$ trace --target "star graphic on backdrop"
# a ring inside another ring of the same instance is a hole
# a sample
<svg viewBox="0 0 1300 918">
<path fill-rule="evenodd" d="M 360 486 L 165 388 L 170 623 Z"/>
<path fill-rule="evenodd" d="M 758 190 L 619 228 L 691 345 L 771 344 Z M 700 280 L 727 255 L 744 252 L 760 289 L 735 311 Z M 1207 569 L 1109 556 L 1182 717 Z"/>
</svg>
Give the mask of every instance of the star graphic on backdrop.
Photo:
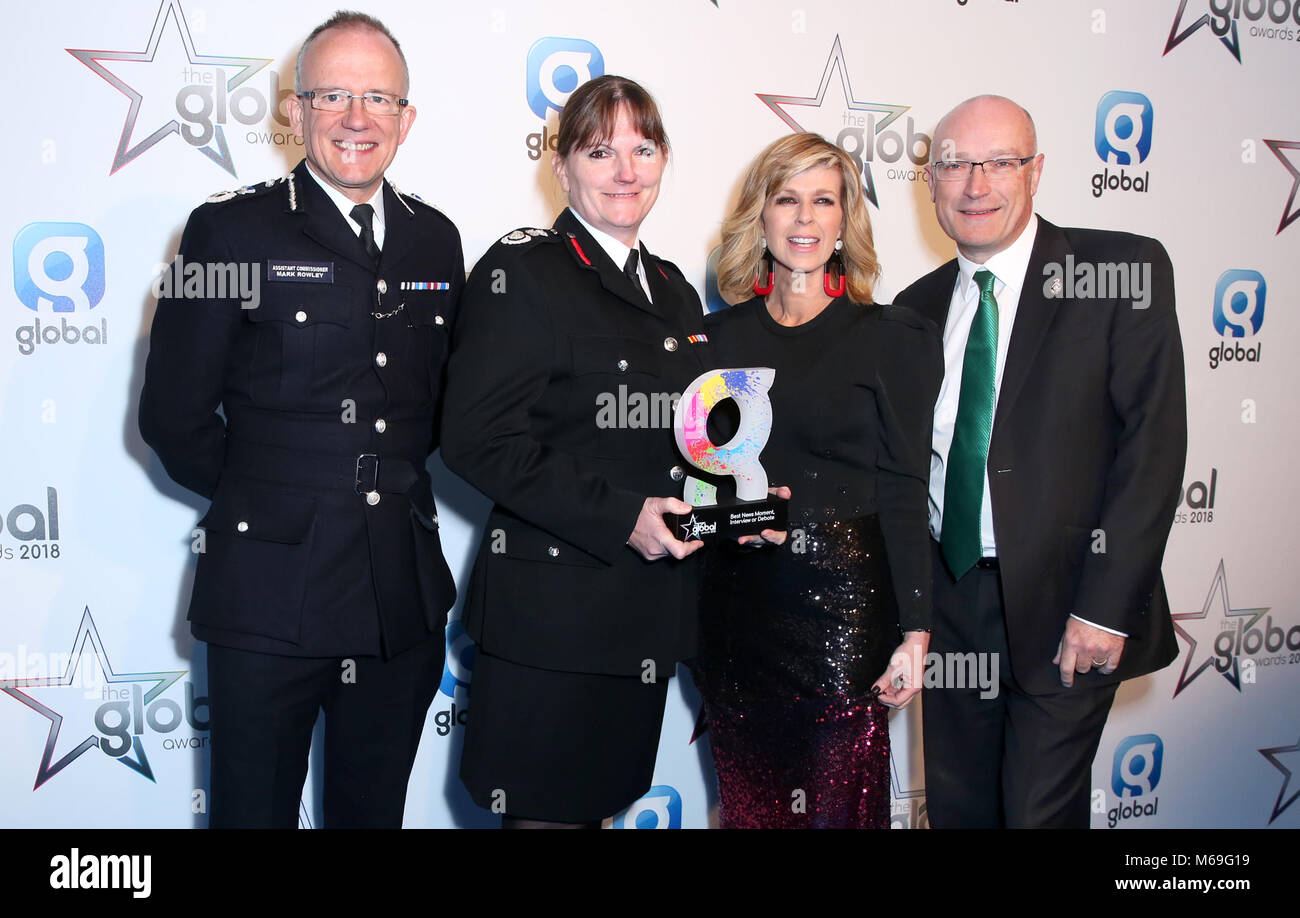
<svg viewBox="0 0 1300 918">
<path fill-rule="evenodd" d="M 1212 608 L 1222 618 L 1249 617 L 1241 631 L 1248 631 L 1272 607 L 1233 609 L 1230 605 L 1225 566 L 1221 558 L 1202 608 L 1199 612 L 1173 614 L 1174 628 L 1177 634 L 1187 642 L 1189 647 L 1173 696 L 1176 697 L 1209 667 L 1214 666 L 1234 688 L 1241 692 L 1241 682 L 1238 656 L 1233 653 L 1231 666 L 1225 670 L 1219 670 L 1213 654 L 1207 654 L 1204 660 L 1192 669 L 1199 642 L 1178 622 L 1196 620 L 1206 620 Z"/>
<path fill-rule="evenodd" d="M 889 756 L 892 796 L 896 800 L 905 800 L 924 796 L 925 792 L 924 784 L 917 788 L 904 788 L 900 779 L 898 766 L 892 748 Z"/>
<path fill-rule="evenodd" d="M 1300 740 L 1290 746 L 1266 748 L 1258 750 L 1269 762 L 1284 775 L 1269 821 L 1270 826 L 1300 795 L 1300 786 L 1286 796 L 1293 774 L 1293 770 L 1278 759 L 1282 756 L 1295 757 L 1290 759 L 1295 768 L 1300 768 Z"/>
<path fill-rule="evenodd" d="M 1284 208 L 1284 212 L 1275 235 L 1281 232 L 1300 217 L 1300 207 L 1295 206 L 1297 195 L 1300 190 L 1300 165 L 1295 161 L 1287 157 L 1282 151 L 1300 151 L 1300 142 L 1293 142 L 1264 139 L 1265 143 L 1291 174 L 1293 182 L 1288 199 Z"/>
<path fill-rule="evenodd" d="M 874 134 L 878 134 L 910 108 L 910 106 L 856 100 L 852 91 L 839 36 L 837 34 L 815 96 L 797 96 L 766 94 L 760 93 L 756 96 L 795 132 L 815 129 L 806 126 L 810 112 L 788 112 L 784 106 L 800 106 L 821 111 L 834 74 L 838 71 L 844 107 L 848 110 L 878 113 L 886 116 L 874 123 Z M 864 193 L 874 206 L 879 207 L 870 162 L 863 160 L 862 165 Z M 863 141 L 867 144 L 874 143 L 874 136 Z M 848 152 L 862 154 L 862 150 Z"/>
<path fill-rule="evenodd" d="M 1174 48 L 1180 44 L 1204 26 L 1211 25 L 1213 17 L 1207 12 L 1202 14 L 1195 22 L 1180 33 L 1179 28 L 1188 0 L 1181 0 L 1174 22 L 1171 28 L 1165 49 L 1162 55 L 1166 55 Z M 1218 37 L 1223 44 L 1240 64 L 1241 59 L 1237 20 L 1232 18 L 1229 33 Z"/>
<path fill-rule="evenodd" d="M 179 0 L 164 0 L 155 19 L 145 50 L 138 52 L 65 49 L 72 55 L 126 96 L 130 103 L 110 172 L 114 173 L 171 134 L 181 133 L 181 126 L 175 116 L 154 128 L 151 121 L 142 126 L 146 129 L 153 127 L 152 132 L 142 140 L 133 143 L 144 95 L 101 62 L 132 62 L 153 64 L 158 55 L 164 34 L 168 35 L 170 45 L 163 50 L 182 52 L 190 67 L 241 68 L 226 84 L 226 91 L 234 90 L 272 61 L 267 59 L 204 55 L 197 54 Z M 215 124 L 212 143 L 197 148 L 232 175 L 236 174 L 222 124 Z M 178 38 L 180 43 L 179 49 L 173 45 Z M 220 79 L 221 71 L 217 71 L 216 79 Z"/>
<path fill-rule="evenodd" d="M 129 748 L 110 752 L 113 738 L 103 737 L 94 731 L 95 715 L 86 711 L 82 712 L 88 722 L 83 728 L 80 718 L 68 724 L 72 749 L 55 758 L 66 718 L 41 698 L 66 709 L 68 705 L 99 708 L 106 702 L 104 695 L 86 691 L 86 686 L 129 685 L 140 683 L 153 684 L 143 695 L 143 707 L 149 704 L 183 676 L 187 671 L 143 673 L 115 673 L 108 659 L 90 611 L 86 606 L 74 639 L 69 661 L 63 675 L 0 681 L 0 691 L 29 707 L 50 721 L 49 729 L 33 789 L 37 789 L 88 750 L 96 747 L 152 781 L 153 774 L 139 734 L 134 734 Z M 88 647 L 94 654 L 83 663 L 82 658 Z M 126 718 L 124 713 L 112 712 L 115 718 Z M 109 726 L 121 726 L 120 721 Z"/>
</svg>

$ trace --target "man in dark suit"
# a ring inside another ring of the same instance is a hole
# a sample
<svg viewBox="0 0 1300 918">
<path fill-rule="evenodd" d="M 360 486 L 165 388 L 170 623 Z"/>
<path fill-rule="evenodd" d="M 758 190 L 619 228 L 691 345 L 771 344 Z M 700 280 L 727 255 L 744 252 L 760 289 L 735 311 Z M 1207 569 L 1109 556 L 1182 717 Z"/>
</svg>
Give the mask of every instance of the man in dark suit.
<svg viewBox="0 0 1300 918">
<path fill-rule="evenodd" d="M 289 114 L 307 157 L 287 178 L 216 197 L 190 215 L 175 264 L 193 266 L 158 303 L 141 401 L 140 430 L 174 480 L 209 499 L 189 615 L 195 637 L 207 642 L 212 754 L 210 825 L 294 827 L 316 716 L 325 711 L 324 825 L 400 827 L 409 773 L 443 664 L 445 614 L 456 591 L 442 553 L 426 458 L 435 448 L 448 334 L 465 276 L 459 234 L 442 214 L 395 189 L 383 176 L 414 121 L 404 57 L 383 24 L 363 14 L 340 13 L 311 33 L 300 54 Z M 207 283 L 227 264 L 252 273 L 251 297 Z"/>
<path fill-rule="evenodd" d="M 958 257 L 905 289 L 895 302 L 915 308 L 943 329 L 946 373 L 935 414 L 931 477 L 931 522 L 935 555 L 933 653 L 997 654 L 997 694 L 969 686 L 928 688 L 923 698 L 926 781 L 931 824 L 937 827 L 1088 827 L 1091 765 L 1119 682 L 1166 666 L 1177 653 L 1160 567 L 1178 496 L 1187 448 L 1184 373 L 1170 261 L 1154 239 L 1123 233 L 1057 227 L 1033 214 L 1032 201 L 1044 166 L 1030 115 L 1007 98 L 983 96 L 966 101 L 940 120 L 926 176 L 939 223 L 957 245 Z"/>
</svg>

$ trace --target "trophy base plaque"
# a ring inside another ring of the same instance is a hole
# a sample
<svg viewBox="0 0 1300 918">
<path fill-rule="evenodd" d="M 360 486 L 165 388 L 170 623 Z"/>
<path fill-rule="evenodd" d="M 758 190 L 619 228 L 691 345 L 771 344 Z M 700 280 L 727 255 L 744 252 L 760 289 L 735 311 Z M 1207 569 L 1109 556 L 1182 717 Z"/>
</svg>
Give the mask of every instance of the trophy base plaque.
<svg viewBox="0 0 1300 918">
<path fill-rule="evenodd" d="M 783 531 L 788 528 L 788 500 L 776 497 L 769 497 L 763 500 L 749 501 L 736 501 L 723 504 L 697 506 L 688 514 L 664 514 L 663 519 L 674 536 L 682 541 L 702 540 L 707 543 L 722 540 L 734 540 L 742 536 L 759 534 L 763 530 Z"/>
</svg>

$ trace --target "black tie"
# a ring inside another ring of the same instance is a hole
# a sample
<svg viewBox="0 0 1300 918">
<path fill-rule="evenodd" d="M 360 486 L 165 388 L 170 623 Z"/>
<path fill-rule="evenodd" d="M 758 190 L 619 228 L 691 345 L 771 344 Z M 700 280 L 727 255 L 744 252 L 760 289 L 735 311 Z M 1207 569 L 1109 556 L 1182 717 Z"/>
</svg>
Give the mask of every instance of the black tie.
<svg viewBox="0 0 1300 918">
<path fill-rule="evenodd" d="M 376 242 L 372 226 L 373 212 L 372 206 L 368 204 L 358 204 L 350 212 L 351 218 L 359 224 L 361 228 L 359 238 L 369 256 L 377 263 L 380 257 L 380 250 Z"/>
<path fill-rule="evenodd" d="M 637 292 L 641 294 L 643 300 L 649 298 L 645 296 L 645 292 L 638 274 L 638 266 L 639 252 L 635 248 L 630 250 L 626 261 L 623 268 L 623 272 L 629 280 Z"/>
</svg>

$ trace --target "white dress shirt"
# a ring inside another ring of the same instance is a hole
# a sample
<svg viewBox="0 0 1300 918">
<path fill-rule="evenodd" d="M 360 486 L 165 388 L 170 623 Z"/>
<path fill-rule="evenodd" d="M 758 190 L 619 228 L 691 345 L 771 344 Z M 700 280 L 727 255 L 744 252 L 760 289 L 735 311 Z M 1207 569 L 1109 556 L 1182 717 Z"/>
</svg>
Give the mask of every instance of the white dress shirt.
<svg viewBox="0 0 1300 918">
<path fill-rule="evenodd" d="M 358 203 L 350 199 L 340 191 L 322 179 L 308 161 L 307 170 L 334 203 L 347 221 L 354 234 L 360 236 L 361 225 L 350 217 L 350 212 Z M 382 251 L 385 238 L 385 227 L 383 197 L 383 181 L 367 202 L 374 209 L 373 231 L 377 247 Z"/>
<path fill-rule="evenodd" d="M 1035 214 L 1012 245 L 990 257 L 982 266 L 957 253 L 958 276 L 953 292 L 943 336 L 945 375 L 935 409 L 932 442 L 930 485 L 930 531 L 935 540 L 941 539 L 947 457 L 952 444 L 958 408 L 965 351 L 970 329 L 978 307 L 980 292 L 973 275 L 984 268 L 995 276 L 994 293 L 998 309 L 998 340 L 995 367 L 995 415 L 1011 336 L 1038 227 L 1038 219 Z M 985 557 L 997 557 L 996 536 L 986 464 L 981 509 L 981 531 L 982 553 Z M 1116 635 L 1128 635 L 1071 615 L 1080 621 Z"/>
<path fill-rule="evenodd" d="M 624 244 L 610 235 L 594 227 L 579 214 L 575 208 L 569 207 L 571 212 L 601 246 L 621 272 L 632 248 Z M 643 292 L 649 301 L 653 302 L 646 276 L 646 271 L 644 259 L 638 249 L 637 275 Z"/>
<path fill-rule="evenodd" d="M 930 530 L 936 541 L 941 537 L 947 459 L 952 443 L 959 402 L 965 351 L 970 329 L 979 304 L 980 290 L 972 276 L 981 269 L 989 270 L 995 277 L 994 291 L 998 314 L 994 413 L 1000 391 L 1005 363 L 1020 297 L 1039 222 L 1035 214 L 1020 235 L 1008 248 L 991 256 L 985 264 L 977 265 L 958 253 L 958 274 L 943 334 L 945 374 L 934 413 L 930 484 Z M 986 467 L 981 508 L 981 536 L 983 556 L 996 556 L 996 537 Z"/>
</svg>

